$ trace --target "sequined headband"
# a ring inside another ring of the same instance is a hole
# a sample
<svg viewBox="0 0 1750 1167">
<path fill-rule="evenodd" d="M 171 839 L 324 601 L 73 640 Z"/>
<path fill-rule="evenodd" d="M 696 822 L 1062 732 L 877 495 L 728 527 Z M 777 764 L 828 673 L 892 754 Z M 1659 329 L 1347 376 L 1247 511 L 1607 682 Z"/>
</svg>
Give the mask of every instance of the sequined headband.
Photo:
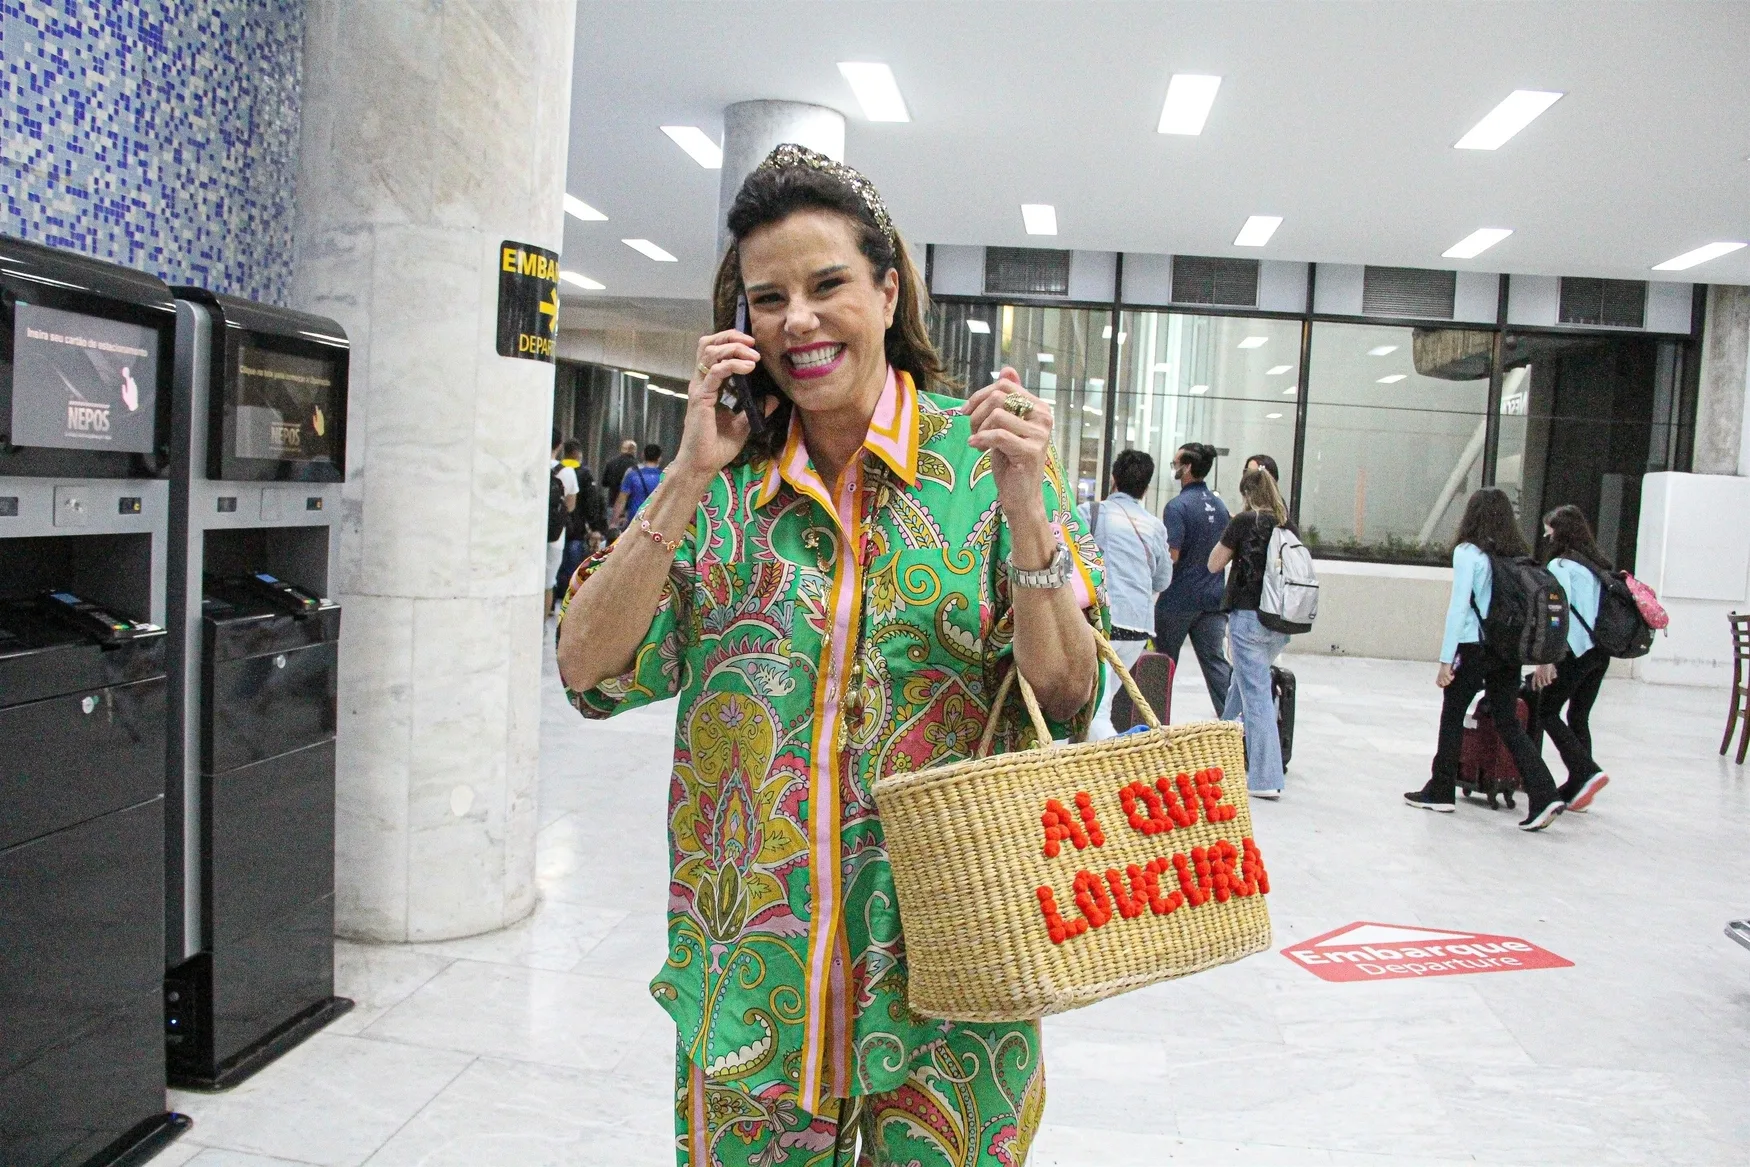
<svg viewBox="0 0 1750 1167">
<path fill-rule="evenodd" d="M 829 175 L 854 192 L 866 207 L 879 230 L 892 242 L 896 236 L 888 211 L 874 185 L 860 172 L 819 152 L 794 143 L 783 143 L 774 148 L 757 169 L 764 170 L 807 168 Z"/>
</svg>

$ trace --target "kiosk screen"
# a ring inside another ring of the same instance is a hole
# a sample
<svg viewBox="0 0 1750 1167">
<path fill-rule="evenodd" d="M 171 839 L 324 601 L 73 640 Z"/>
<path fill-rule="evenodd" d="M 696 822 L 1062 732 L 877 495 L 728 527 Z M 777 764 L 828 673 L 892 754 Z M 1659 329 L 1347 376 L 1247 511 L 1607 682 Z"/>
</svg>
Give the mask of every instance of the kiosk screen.
<svg viewBox="0 0 1750 1167">
<path fill-rule="evenodd" d="M 20 302 L 16 304 L 13 326 L 13 373 L 10 440 L 13 446 L 151 453 L 155 443 L 159 335 L 155 330 L 134 324 Z"/>
<path fill-rule="evenodd" d="M 234 451 L 235 458 L 284 462 L 333 463 L 335 454 L 334 435 L 334 366 L 328 361 L 245 345 L 239 351 Z"/>
</svg>

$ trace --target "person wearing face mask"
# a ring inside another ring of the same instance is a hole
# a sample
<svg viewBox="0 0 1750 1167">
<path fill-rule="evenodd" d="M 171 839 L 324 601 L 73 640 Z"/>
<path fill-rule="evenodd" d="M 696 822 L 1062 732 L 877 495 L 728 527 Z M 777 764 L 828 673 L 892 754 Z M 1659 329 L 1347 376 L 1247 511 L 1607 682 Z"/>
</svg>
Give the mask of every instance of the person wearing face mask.
<svg viewBox="0 0 1750 1167">
<path fill-rule="evenodd" d="M 1079 522 L 1053 451 L 1051 406 L 1026 391 L 1011 368 L 963 401 L 942 394 L 942 365 L 928 337 L 926 289 L 874 187 L 859 173 L 801 146 L 781 145 L 744 182 L 726 220 L 732 242 L 716 274 L 713 334 L 701 338 L 682 437 L 663 479 L 614 547 L 575 574 L 560 625 L 557 660 L 570 701 L 593 718 L 679 696 L 669 822 L 672 851 L 668 959 L 651 988 L 677 1024 L 676 1136 L 685 1162 L 750 1166 L 805 1148 L 806 1161 L 944 1167 L 965 1157 L 933 1129 L 978 1132 L 979 1156 L 1020 1165 L 1039 1121 L 1044 1090 L 1038 1022 L 966 1023 L 920 1019 L 906 1008 L 906 955 L 881 822 L 870 793 L 876 778 L 971 757 L 1007 670 L 1020 668 L 1058 734 L 1086 729 L 1098 687 L 1094 631 L 1107 625 L 1098 555 Z M 730 376 L 746 377 L 762 426 L 723 404 Z M 944 1108 L 942 1128 L 918 1128 L 916 1099 Z M 1007 745 L 1021 744 L 1019 721 L 1003 717 Z M 748 329 L 731 327 L 745 295 Z"/>
<path fill-rule="evenodd" d="M 1225 503 L 1204 483 L 1217 455 L 1213 446 L 1194 442 L 1179 447 L 1170 469 L 1182 489 L 1168 504 L 1163 516 L 1175 569 L 1170 583 L 1155 603 L 1155 641 L 1157 649 L 1177 661 L 1184 642 L 1189 634 L 1214 710 L 1219 717 L 1225 708 L 1232 672 L 1225 651 L 1227 618 L 1223 609 L 1225 582 L 1224 573 L 1208 571 L 1207 561 L 1231 519 Z"/>
</svg>

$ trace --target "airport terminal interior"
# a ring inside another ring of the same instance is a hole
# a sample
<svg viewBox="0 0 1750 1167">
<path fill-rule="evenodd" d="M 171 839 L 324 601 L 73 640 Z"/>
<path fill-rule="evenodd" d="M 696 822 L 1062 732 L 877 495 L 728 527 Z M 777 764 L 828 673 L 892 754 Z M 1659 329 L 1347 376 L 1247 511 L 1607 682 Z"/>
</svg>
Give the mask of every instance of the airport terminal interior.
<svg viewBox="0 0 1750 1167">
<path fill-rule="evenodd" d="M 1750 1161 L 1750 85 L 1750 3 L 1217 0 L 4 0 L 0 14 L 0 1163 L 0 1167 L 1151 1167 L 1155 1164 L 1733 1164 Z"/>
</svg>

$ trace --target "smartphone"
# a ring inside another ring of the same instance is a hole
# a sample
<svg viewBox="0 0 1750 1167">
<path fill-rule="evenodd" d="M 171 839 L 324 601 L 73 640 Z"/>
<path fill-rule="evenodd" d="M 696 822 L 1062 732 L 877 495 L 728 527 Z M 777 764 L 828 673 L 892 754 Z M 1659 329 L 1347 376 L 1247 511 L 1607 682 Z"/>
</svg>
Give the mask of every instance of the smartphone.
<svg viewBox="0 0 1750 1167">
<path fill-rule="evenodd" d="M 719 400 L 724 407 L 743 414 L 749 419 L 750 437 L 757 437 L 763 434 L 766 426 L 766 420 L 762 397 L 754 388 L 751 376 L 743 374 L 733 374 L 720 391 Z M 734 327 L 738 331 L 749 335 L 749 310 L 745 294 L 738 296 Z"/>
</svg>

